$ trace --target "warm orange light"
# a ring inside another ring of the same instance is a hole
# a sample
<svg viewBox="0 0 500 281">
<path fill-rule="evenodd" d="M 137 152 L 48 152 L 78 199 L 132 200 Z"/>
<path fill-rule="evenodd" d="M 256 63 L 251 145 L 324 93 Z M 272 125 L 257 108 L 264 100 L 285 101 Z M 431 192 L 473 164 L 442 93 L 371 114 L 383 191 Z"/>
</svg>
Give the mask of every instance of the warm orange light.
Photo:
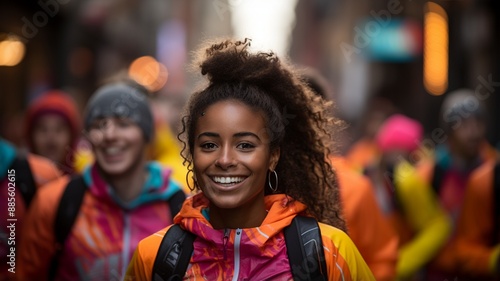
<svg viewBox="0 0 500 281">
<path fill-rule="evenodd" d="M 166 67 L 151 56 L 144 56 L 139 58 L 138 58 L 132 62 L 129 68 L 129 76 L 133 79 L 140 84 L 144 86 L 153 92 L 160 90 L 166 83 L 168 79 L 168 72 Z"/>
<path fill-rule="evenodd" d="M 424 87 L 431 95 L 442 95 L 446 90 L 448 86 L 448 35 L 448 18 L 444 9 L 436 3 L 428 2 L 426 5 L 426 12 L 424 18 L 424 59 L 423 64 L 424 74 Z"/>
<path fill-rule="evenodd" d="M 14 66 L 20 63 L 24 57 L 25 53 L 25 44 L 15 37 L 12 36 L 7 38 L 0 42 L 0 66 Z"/>
</svg>

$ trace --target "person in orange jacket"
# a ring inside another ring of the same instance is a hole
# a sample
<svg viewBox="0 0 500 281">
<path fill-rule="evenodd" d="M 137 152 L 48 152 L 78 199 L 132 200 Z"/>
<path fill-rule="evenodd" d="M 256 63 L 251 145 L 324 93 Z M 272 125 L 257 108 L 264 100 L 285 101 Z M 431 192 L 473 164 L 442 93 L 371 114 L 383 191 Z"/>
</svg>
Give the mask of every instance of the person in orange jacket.
<svg viewBox="0 0 500 281">
<path fill-rule="evenodd" d="M 198 62 L 202 73 L 209 78 L 209 86 L 191 96 L 183 123 L 184 141 L 187 147 L 185 157 L 193 174 L 195 185 L 202 191 L 187 199 L 174 222 L 181 229 L 194 235 L 193 252 L 188 254 L 189 266 L 177 276 L 185 280 L 291 280 L 297 272 L 297 264 L 291 265 L 287 256 L 291 251 L 283 230 L 298 216 L 309 216 L 321 222 L 314 229 L 320 229 L 320 239 L 313 240 L 325 257 L 325 266 L 318 269 L 327 280 L 375 280 L 352 240 L 342 230 L 346 225 L 340 217 L 341 209 L 335 175 L 325 157 L 328 153 L 329 138 L 327 132 L 335 124 L 326 114 L 328 108 L 324 101 L 317 98 L 281 60 L 272 53 L 249 53 L 249 41 L 234 41 L 228 40 L 200 49 Z M 127 271 L 126 280 L 153 280 L 153 264 L 163 238 L 173 226 L 169 226 L 140 242 Z"/>
<path fill-rule="evenodd" d="M 500 190 L 500 164 L 495 161 L 488 161 L 474 171 L 471 175 L 468 182 L 462 211 L 458 221 L 458 225 L 456 237 L 456 253 L 460 270 L 463 275 L 459 280 L 498 280 L 500 277 L 500 233 L 499 224 L 500 212 L 499 208 Z"/>
<path fill-rule="evenodd" d="M 468 89 L 458 89 L 448 94 L 442 104 L 441 113 L 442 136 L 435 138 L 437 144 L 434 152 L 417 166 L 418 172 L 425 181 L 432 186 L 433 191 L 438 197 L 440 203 L 453 223 L 452 233 L 445 246 L 430 264 L 427 271 L 427 280 L 436 281 L 447 279 L 452 279 L 459 275 L 461 269 L 457 259 L 455 234 L 457 223 L 465 197 L 466 184 L 471 173 L 483 163 L 496 159 L 498 153 L 486 140 L 486 125 L 485 121 L 486 109 L 474 92 Z"/>
<path fill-rule="evenodd" d="M 32 198 L 39 188 L 43 185 L 60 177 L 61 173 L 57 167 L 49 160 L 43 157 L 31 154 L 23 155 L 10 143 L 0 138 L 0 201 L 4 209 L 0 213 L 1 226 L 0 229 L 0 281 L 15 280 L 18 269 L 17 266 L 17 255 L 20 243 L 24 218 Z"/>
<path fill-rule="evenodd" d="M 338 178 L 340 193 L 342 201 L 344 215 L 347 225 L 348 233 L 363 257 L 374 276 L 377 281 L 388 281 L 395 280 L 396 276 L 396 268 L 398 257 L 398 237 L 396 232 L 390 221 L 383 214 L 376 200 L 374 190 L 369 179 L 355 171 L 345 159 L 340 157 L 331 157 L 333 167 Z"/>
</svg>

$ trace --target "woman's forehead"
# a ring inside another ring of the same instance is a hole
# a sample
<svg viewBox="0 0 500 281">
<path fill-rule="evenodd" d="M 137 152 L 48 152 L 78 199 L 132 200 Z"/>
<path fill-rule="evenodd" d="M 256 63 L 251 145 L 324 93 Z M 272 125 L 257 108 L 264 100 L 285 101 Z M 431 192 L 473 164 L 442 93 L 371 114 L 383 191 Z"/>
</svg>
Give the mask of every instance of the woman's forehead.
<svg viewBox="0 0 500 281">
<path fill-rule="evenodd" d="M 262 114 L 244 103 L 232 101 L 221 101 L 210 106 L 204 111 L 202 115 L 198 117 L 196 129 L 197 131 L 206 130 L 227 131 L 225 130 L 238 131 L 242 130 L 245 131 L 251 131 L 258 132 L 267 127 L 266 121 Z"/>
</svg>

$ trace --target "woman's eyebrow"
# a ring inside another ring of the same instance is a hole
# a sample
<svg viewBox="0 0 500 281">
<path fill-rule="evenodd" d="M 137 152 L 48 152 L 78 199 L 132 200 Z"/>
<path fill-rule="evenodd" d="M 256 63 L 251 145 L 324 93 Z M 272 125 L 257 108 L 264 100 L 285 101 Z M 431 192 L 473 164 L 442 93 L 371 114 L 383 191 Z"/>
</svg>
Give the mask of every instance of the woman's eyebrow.
<svg viewBox="0 0 500 281">
<path fill-rule="evenodd" d="M 250 132 L 238 132 L 240 133 L 236 133 L 232 136 L 236 138 L 242 137 L 246 137 L 249 136 L 257 138 L 259 140 L 260 140 L 259 136 L 257 134 Z"/>
<path fill-rule="evenodd" d="M 233 133 L 233 138 L 249 137 L 247 136 L 253 137 L 259 140 L 260 142 L 260 139 L 258 135 L 254 133 L 250 132 L 239 132 L 234 134 Z M 198 139 L 204 136 L 209 137 L 219 137 L 221 136 L 217 133 L 211 132 L 202 132 L 204 133 L 200 133 L 197 137 Z"/>
<path fill-rule="evenodd" d="M 211 137 L 219 137 L 221 136 L 217 133 L 211 132 L 202 132 L 204 133 L 200 133 L 197 138 L 199 139 L 200 138 L 204 136 Z"/>
</svg>

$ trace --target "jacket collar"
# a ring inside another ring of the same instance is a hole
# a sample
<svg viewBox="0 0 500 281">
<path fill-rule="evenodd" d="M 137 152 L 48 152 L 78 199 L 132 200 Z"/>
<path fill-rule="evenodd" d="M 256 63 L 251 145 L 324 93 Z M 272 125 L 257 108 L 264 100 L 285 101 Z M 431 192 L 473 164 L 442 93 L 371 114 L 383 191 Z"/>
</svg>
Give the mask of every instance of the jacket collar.
<svg viewBox="0 0 500 281">
<path fill-rule="evenodd" d="M 129 210 L 134 209 L 145 204 L 157 201 L 166 201 L 172 197 L 177 191 L 181 190 L 180 185 L 170 179 L 171 171 L 172 170 L 163 168 L 158 162 L 150 162 L 145 166 L 148 176 L 138 197 L 129 202 L 123 202 L 116 194 L 113 189 L 100 175 L 96 164 L 89 167 L 82 173 L 86 184 L 89 188 L 89 191 L 96 197 L 106 202 L 119 205 L 122 209 Z"/>
</svg>

